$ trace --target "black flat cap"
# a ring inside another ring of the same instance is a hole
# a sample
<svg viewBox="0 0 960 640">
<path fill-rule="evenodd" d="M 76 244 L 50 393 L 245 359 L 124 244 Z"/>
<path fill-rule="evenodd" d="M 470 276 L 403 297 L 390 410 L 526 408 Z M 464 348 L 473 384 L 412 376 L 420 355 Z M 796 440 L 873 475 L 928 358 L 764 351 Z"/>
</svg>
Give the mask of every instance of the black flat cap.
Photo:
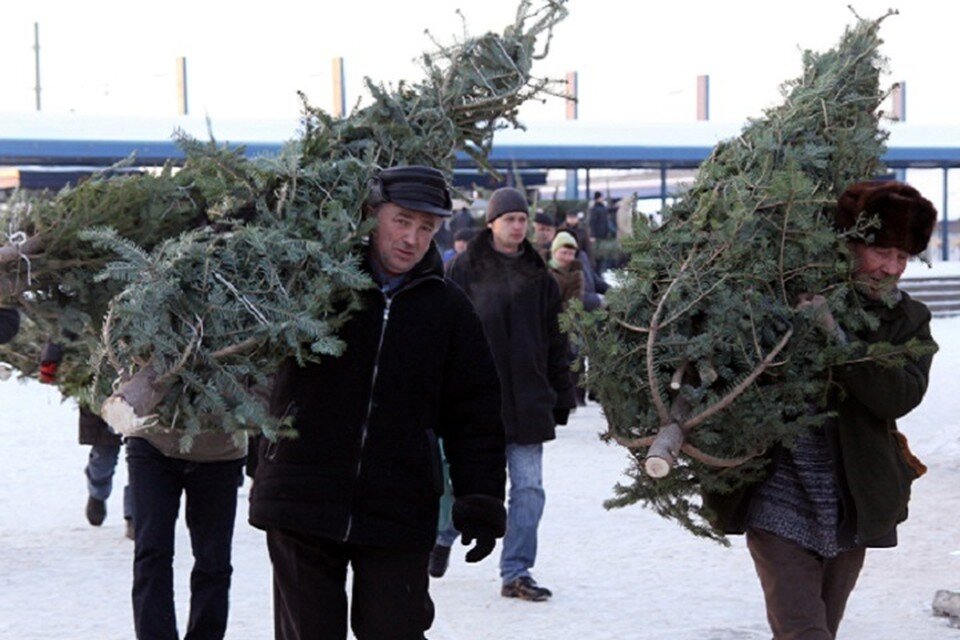
<svg viewBox="0 0 960 640">
<path fill-rule="evenodd" d="M 556 227 L 557 226 L 556 222 L 554 218 L 548 214 L 541 212 L 537 212 L 534 217 L 534 222 L 540 224 Z"/>
<path fill-rule="evenodd" d="M 379 172 L 370 182 L 371 194 L 371 204 L 378 204 L 382 202 L 390 202 L 407 209 L 444 217 L 451 216 L 452 202 L 444 175 L 436 169 L 427 166 L 411 165 L 385 169 Z"/>
</svg>

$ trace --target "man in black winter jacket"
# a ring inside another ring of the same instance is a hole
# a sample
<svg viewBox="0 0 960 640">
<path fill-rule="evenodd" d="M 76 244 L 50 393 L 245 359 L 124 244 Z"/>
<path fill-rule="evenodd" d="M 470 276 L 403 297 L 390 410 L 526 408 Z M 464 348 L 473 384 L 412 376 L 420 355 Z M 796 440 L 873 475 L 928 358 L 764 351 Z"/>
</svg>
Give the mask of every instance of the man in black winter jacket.
<svg viewBox="0 0 960 640">
<path fill-rule="evenodd" d="M 365 267 L 380 288 L 364 292 L 362 306 L 339 331 L 347 349 L 342 356 L 300 366 L 291 359 L 277 372 L 270 406 L 275 415 L 292 417 L 298 438 L 261 443 L 250 508 L 250 523 L 267 531 L 267 541 L 274 572 L 274 614 L 277 639 L 345 639 L 347 632 L 346 572 L 349 564 L 353 571 L 351 627 L 357 639 L 420 640 L 432 621 L 433 608 L 428 595 L 427 559 L 435 537 L 443 483 L 438 437 L 443 439 L 456 498 L 453 519 L 467 543 L 477 540 L 466 561 L 475 562 L 488 555 L 504 532 L 505 453 L 497 371 L 478 316 L 460 288 L 444 278 L 441 257 L 432 240 L 444 217 L 450 216 L 450 197 L 443 175 L 433 168 L 410 166 L 382 170 L 372 182 L 366 212 L 378 221 L 369 241 Z"/>
<path fill-rule="evenodd" d="M 565 424 L 570 410 L 575 404 L 570 372 L 567 339 L 560 331 L 558 321 L 561 304 L 559 287 L 535 249 L 527 239 L 528 206 L 524 194 L 514 188 L 501 188 L 494 192 L 488 203 L 487 216 L 488 229 L 471 241 L 466 250 L 448 265 L 448 277 L 462 286 L 476 307 L 491 347 L 500 377 L 503 400 L 502 414 L 506 431 L 508 472 L 510 479 L 508 522 L 500 563 L 503 596 L 541 602 L 552 595 L 549 589 L 537 585 L 530 573 L 536 558 L 538 525 L 544 508 L 545 495 L 542 483 L 542 461 L 543 443 L 555 438 L 555 424 Z"/>
</svg>

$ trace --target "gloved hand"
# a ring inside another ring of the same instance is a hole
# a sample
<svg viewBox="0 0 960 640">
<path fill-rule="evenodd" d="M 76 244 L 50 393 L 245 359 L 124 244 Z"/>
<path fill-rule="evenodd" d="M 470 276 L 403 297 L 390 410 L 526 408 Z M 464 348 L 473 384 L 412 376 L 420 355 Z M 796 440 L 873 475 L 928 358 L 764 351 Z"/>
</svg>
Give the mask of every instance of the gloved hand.
<svg viewBox="0 0 960 640">
<path fill-rule="evenodd" d="M 480 561 L 492 552 L 496 543 L 496 539 L 504 535 L 506 526 L 506 511 L 503 504 L 503 500 L 489 495 L 475 494 L 455 498 L 452 510 L 452 517 L 455 528 L 461 533 L 463 545 L 469 545 L 475 541 L 475 546 L 466 553 L 466 561 L 471 564 Z"/>
<path fill-rule="evenodd" d="M 489 555 L 494 550 L 496 543 L 496 537 L 486 533 L 482 533 L 475 535 L 461 532 L 462 543 L 468 547 L 476 537 L 476 544 L 467 553 L 465 557 L 467 563 L 474 563 L 478 562 Z"/>
<path fill-rule="evenodd" d="M 40 383 L 51 384 L 55 382 L 58 368 L 63 356 L 63 349 L 59 344 L 51 342 L 47 342 L 44 347 L 41 356 L 39 379 Z"/>
</svg>

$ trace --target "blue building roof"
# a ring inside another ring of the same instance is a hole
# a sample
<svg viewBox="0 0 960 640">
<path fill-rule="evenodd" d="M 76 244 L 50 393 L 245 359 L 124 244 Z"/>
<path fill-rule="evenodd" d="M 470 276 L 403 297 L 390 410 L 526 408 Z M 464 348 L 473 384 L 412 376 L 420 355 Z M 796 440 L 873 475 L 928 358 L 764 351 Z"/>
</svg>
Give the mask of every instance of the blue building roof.
<svg viewBox="0 0 960 640">
<path fill-rule="evenodd" d="M 695 168 L 708 156 L 718 142 L 738 135 L 742 125 L 710 123 L 644 125 L 574 121 L 530 125 L 527 130 L 504 130 L 497 133 L 490 160 L 499 169 L 552 168 Z M 108 166 L 135 154 L 137 165 L 153 166 L 184 157 L 171 138 L 174 131 L 179 129 L 201 140 L 209 139 L 208 122 L 200 118 L 145 118 L 62 116 L 42 114 L 0 115 L 0 165 L 75 165 Z M 892 169 L 960 167 L 960 126 L 931 127 L 898 123 L 891 125 L 885 164 Z M 209 127 L 218 141 L 245 147 L 248 155 L 275 154 L 285 141 L 296 138 L 299 122 L 259 120 L 220 120 Z M 457 159 L 457 168 L 474 168 L 474 162 L 464 153 Z"/>
</svg>

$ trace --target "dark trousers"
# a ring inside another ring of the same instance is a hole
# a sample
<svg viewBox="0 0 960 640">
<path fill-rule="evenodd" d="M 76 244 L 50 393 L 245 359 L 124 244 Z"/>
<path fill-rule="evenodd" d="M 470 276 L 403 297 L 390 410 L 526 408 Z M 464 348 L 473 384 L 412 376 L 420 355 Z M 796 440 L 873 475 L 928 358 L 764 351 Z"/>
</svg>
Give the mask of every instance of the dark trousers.
<svg viewBox="0 0 960 640">
<path fill-rule="evenodd" d="M 279 529 L 267 530 L 267 543 L 273 567 L 275 638 L 279 640 L 344 640 L 347 636 L 347 597 L 345 588 L 348 563 L 353 568 L 352 608 L 350 615 L 351 628 L 357 640 L 422 640 L 433 619 L 433 606 L 428 593 L 427 567 L 429 552 L 412 552 L 347 544 Z"/>
<path fill-rule="evenodd" d="M 174 601 L 173 577 L 174 537 L 182 492 L 186 494 L 186 522 L 189 529 L 194 560 L 190 583 L 190 612 L 185 640 L 222 639 L 226 629 L 228 610 L 228 593 L 232 574 L 231 548 L 237 501 L 237 492 L 243 460 L 223 462 L 193 462 L 167 457 L 142 438 L 129 438 L 126 445 L 130 488 L 133 498 L 135 538 L 134 573 L 132 596 L 136 635 L 139 640 L 174 640 L 178 638 Z"/>
<path fill-rule="evenodd" d="M 776 640 L 834 640 L 848 599 L 856 583 L 864 561 L 865 549 L 859 548 L 843 552 L 833 558 L 825 558 L 773 533 L 758 529 L 750 529 L 747 533 L 747 546 L 753 558 L 764 594 L 768 620 Z"/>
</svg>

